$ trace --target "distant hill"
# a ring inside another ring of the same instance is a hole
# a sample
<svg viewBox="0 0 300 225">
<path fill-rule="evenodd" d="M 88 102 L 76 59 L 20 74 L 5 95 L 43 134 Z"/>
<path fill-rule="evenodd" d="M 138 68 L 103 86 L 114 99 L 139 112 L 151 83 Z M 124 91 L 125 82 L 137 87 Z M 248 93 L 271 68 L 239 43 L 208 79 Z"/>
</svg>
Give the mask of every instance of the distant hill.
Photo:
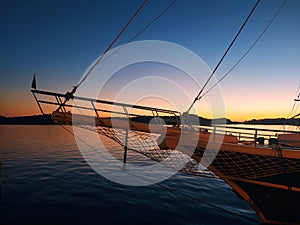
<svg viewBox="0 0 300 225">
<path fill-rule="evenodd" d="M 294 119 L 276 118 L 267 118 L 263 119 L 259 119 L 259 120 L 254 119 L 243 122 L 246 124 L 253 124 L 270 125 L 299 125 L 300 123 L 300 119 Z"/>
<path fill-rule="evenodd" d="M 21 124 L 44 125 L 52 125 L 54 124 L 49 113 L 44 115 L 34 115 L 30 116 L 12 117 L 8 117 L 0 116 L 0 124 L 18 124 L 23 125 Z M 267 118 L 258 120 L 254 119 L 242 122 L 245 124 L 251 124 L 272 125 L 284 125 L 282 124 L 290 125 L 300 125 L 300 119 L 296 119 L 274 118 Z M 204 126 L 212 124 L 212 120 L 194 115 L 191 115 L 192 124 L 199 124 Z M 163 116 L 161 117 L 167 125 L 172 125 L 180 121 L 180 117 L 170 116 Z M 149 123 L 153 116 L 141 116 L 137 117 L 131 119 L 137 122 Z M 219 118 L 213 120 L 213 124 L 224 124 L 224 120 L 228 124 L 235 124 L 239 122 L 234 122 L 229 119 L 225 118 Z"/>
<path fill-rule="evenodd" d="M 199 124 L 203 126 L 211 125 L 212 121 L 213 120 L 194 115 L 190 115 L 191 117 L 191 123 L 196 125 Z M 164 120 L 167 125 L 171 125 L 176 124 L 179 120 L 180 122 L 180 117 L 170 116 L 162 116 L 161 118 Z M 151 116 L 140 116 L 138 117 L 132 118 L 132 121 L 146 123 L 148 123 L 155 117 Z M 231 120 L 224 118 L 217 118 L 219 119 L 214 119 L 213 122 L 215 124 L 224 124 L 225 120 L 227 124 L 231 124 L 232 122 Z"/>
<path fill-rule="evenodd" d="M 46 125 L 52 125 L 54 124 L 52 120 L 51 121 L 51 117 L 50 113 L 45 115 L 21 116 L 22 117 L 6 117 L 0 116 L 0 124 L 4 125 L 5 124 L 18 124 L 23 125 L 21 124 Z M 204 117 L 199 117 L 195 115 L 191 115 L 192 120 L 192 124 L 209 125 L 211 124 L 211 119 L 203 118 Z M 171 125 L 176 124 L 180 119 L 179 117 L 171 116 L 164 116 L 160 117 L 165 121 L 166 124 Z M 145 123 L 149 123 L 151 119 L 155 118 L 152 116 L 140 116 L 138 117 L 132 118 L 133 121 Z M 214 119 L 214 124 L 220 124 L 225 122 L 223 121 L 227 121 L 228 124 L 232 123 L 231 120 L 224 118 Z"/>
<path fill-rule="evenodd" d="M 163 117 L 159 117 L 164 120 L 164 122 L 168 125 L 174 125 L 178 123 L 179 120 L 180 122 L 180 117 L 170 116 L 161 116 Z M 202 125 L 209 125 L 211 122 L 211 120 L 200 117 L 195 116 L 191 116 L 193 117 L 192 120 L 194 121 L 193 124 L 198 124 L 200 123 Z M 148 123 L 155 117 L 151 116 L 141 116 L 133 118 L 132 117 L 132 121 L 136 122 L 147 123 Z"/>
<path fill-rule="evenodd" d="M 47 115 L 36 115 L 30 116 L 12 117 L 6 117 L 0 116 L 0 124 L 20 124 L 20 125 L 24 124 L 24 125 L 28 124 L 39 125 L 49 125 L 54 124 L 51 118 L 51 115 L 49 114 L 45 114 Z"/>
</svg>

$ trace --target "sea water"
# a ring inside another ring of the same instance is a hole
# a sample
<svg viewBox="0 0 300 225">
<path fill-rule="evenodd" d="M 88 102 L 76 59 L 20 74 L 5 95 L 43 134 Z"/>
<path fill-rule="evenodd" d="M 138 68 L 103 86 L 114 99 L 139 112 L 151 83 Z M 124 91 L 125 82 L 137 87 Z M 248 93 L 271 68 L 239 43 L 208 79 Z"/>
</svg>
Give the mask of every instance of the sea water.
<svg viewBox="0 0 300 225">
<path fill-rule="evenodd" d="M 45 126 L 39 125 L 0 125 L 0 159 L 2 163 L 2 177 L 0 208 L 0 224 L 139 224 L 184 224 L 188 225 L 195 224 L 211 225 L 226 224 L 260 224 L 260 220 L 244 200 L 238 198 L 229 186 L 221 180 L 212 179 L 189 175 L 179 172 L 165 181 L 147 186 L 137 187 L 118 184 L 106 179 L 92 169 L 82 156 L 72 135 L 60 126 L 52 125 Z M 132 164 L 141 160 L 147 160 L 136 153 L 129 151 L 128 158 Z M 119 146 L 106 139 L 106 146 L 111 145 L 114 149 Z M 70 125 L 63 128 L 71 130 Z"/>
</svg>

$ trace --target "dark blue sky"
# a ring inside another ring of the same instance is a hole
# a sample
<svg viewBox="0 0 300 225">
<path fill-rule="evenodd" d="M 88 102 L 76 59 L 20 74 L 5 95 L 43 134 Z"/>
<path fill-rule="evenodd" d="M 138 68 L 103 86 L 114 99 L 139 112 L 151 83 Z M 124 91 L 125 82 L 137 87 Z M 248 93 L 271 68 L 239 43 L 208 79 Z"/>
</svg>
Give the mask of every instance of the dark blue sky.
<svg viewBox="0 0 300 225">
<path fill-rule="evenodd" d="M 86 69 L 105 49 L 142 2 L 141 0 L 121 1 L 85 1 L 27 0 L 25 1 L 2 1 L 0 9 L 0 24 L 1 30 L 0 43 L 1 109 L 0 114 L 5 115 L 24 114 L 32 114 L 27 110 L 20 110 L 28 104 L 34 104 L 30 95 L 29 88 L 33 72 L 37 72 L 39 88 L 64 92 L 76 84 Z M 230 107 L 231 101 L 243 101 L 234 96 L 248 95 L 253 96 L 250 110 L 257 109 L 253 105 L 259 96 L 266 95 L 265 102 L 273 102 L 274 98 L 280 99 L 280 104 L 285 104 L 281 108 L 290 106 L 299 81 L 300 47 L 300 23 L 300 0 L 288 0 L 282 11 L 274 23 L 249 55 L 222 85 L 224 96 Z M 255 2 L 251 0 L 204 0 L 192 0 L 188 1 L 179 0 L 156 22 L 135 40 L 161 40 L 173 42 L 188 48 L 197 54 L 207 63 L 210 68 L 214 67 L 232 39 Z M 217 76 L 221 77 L 222 71 L 226 71 L 251 44 L 264 28 L 281 3 L 281 0 L 262 0 L 251 20 L 226 59 Z M 172 1 L 150 0 L 141 13 L 131 25 L 124 35 L 120 38 L 116 45 L 124 44 Z M 18 103 L 18 98 L 25 103 L 16 108 L 8 102 Z"/>
</svg>

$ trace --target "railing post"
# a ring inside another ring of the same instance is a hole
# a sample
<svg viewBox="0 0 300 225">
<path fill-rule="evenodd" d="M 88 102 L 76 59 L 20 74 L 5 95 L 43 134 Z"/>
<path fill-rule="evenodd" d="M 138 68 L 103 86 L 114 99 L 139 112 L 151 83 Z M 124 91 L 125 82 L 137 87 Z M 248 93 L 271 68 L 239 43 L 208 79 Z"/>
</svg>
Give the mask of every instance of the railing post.
<svg viewBox="0 0 300 225">
<path fill-rule="evenodd" d="M 125 106 L 123 106 L 123 109 L 125 113 L 127 116 L 129 124 L 127 125 L 129 125 L 128 129 L 125 130 L 125 135 L 124 150 L 123 162 L 124 168 L 127 160 L 128 142 L 128 133 L 130 128 L 130 124 L 131 120 L 130 119 L 129 114 Z"/>
<path fill-rule="evenodd" d="M 125 138 L 124 146 L 124 150 L 123 163 L 126 164 L 127 157 L 128 143 L 128 129 L 126 129 Z"/>
<path fill-rule="evenodd" d="M 96 114 L 97 118 L 98 120 L 99 118 L 99 116 L 97 108 L 96 109 L 95 105 L 93 101 L 91 101 L 92 106 Z"/>
<path fill-rule="evenodd" d="M 41 106 L 39 101 L 36 96 L 34 91 L 33 90 L 31 91 L 34 97 L 34 99 L 35 99 L 38 106 L 42 114 L 45 115 L 45 114 Z"/>
<path fill-rule="evenodd" d="M 215 142 L 216 136 L 216 126 L 214 126 L 214 135 L 213 142 Z"/>
<path fill-rule="evenodd" d="M 65 102 L 64 104 L 63 102 L 59 96 L 55 96 L 55 97 L 57 101 L 59 106 L 57 110 L 58 112 L 61 108 L 62 112 L 66 113 L 66 110 L 64 106 Z"/>
<path fill-rule="evenodd" d="M 255 130 L 254 139 L 255 147 L 256 147 L 257 133 L 257 129 Z"/>
</svg>

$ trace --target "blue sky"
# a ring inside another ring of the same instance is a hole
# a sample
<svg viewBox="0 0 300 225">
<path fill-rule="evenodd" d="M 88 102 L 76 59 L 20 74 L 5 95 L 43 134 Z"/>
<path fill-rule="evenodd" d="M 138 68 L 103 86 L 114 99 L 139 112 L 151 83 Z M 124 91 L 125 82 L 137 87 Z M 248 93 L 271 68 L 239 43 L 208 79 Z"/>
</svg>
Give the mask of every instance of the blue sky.
<svg viewBox="0 0 300 225">
<path fill-rule="evenodd" d="M 101 54 L 143 1 L 138 0 L 126 1 L 46 1 L 28 1 L 2 1 L 0 11 L 0 25 L 1 29 L 0 44 L 0 70 L 1 82 L 0 86 L 1 106 L 0 115 L 24 115 L 37 114 L 38 112 L 29 90 L 33 72 L 37 72 L 39 88 L 63 92 L 70 90 L 72 85 L 76 84 L 88 66 Z M 299 81 L 300 51 L 300 1 L 294 0 L 288 0 L 278 17 L 253 50 L 228 78 L 221 83 L 228 116 L 239 120 L 251 118 L 283 116 L 289 112 Z M 254 4 L 253 0 L 229 0 L 224 1 L 216 0 L 207 1 L 201 0 L 193 0 L 187 1 L 177 0 L 175 4 L 157 21 L 135 40 L 160 40 L 174 42 L 191 50 L 204 60 L 211 69 L 215 66 Z M 240 55 L 244 53 L 264 28 L 272 16 L 279 7 L 282 1 L 276 0 L 262 0 L 246 28 L 230 52 L 216 76 L 221 77 L 226 70 L 236 62 Z M 150 0 L 140 14 L 117 43 L 116 46 L 126 42 L 172 1 Z"/>
</svg>

